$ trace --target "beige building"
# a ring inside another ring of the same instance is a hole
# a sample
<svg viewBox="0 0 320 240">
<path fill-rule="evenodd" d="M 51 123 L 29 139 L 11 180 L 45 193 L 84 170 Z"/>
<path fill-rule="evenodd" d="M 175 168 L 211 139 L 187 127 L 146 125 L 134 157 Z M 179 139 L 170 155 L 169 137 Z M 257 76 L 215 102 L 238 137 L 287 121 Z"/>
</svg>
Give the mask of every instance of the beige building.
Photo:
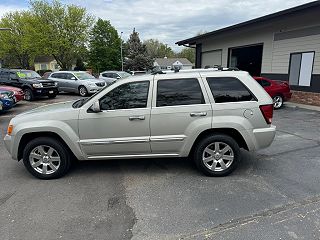
<svg viewBox="0 0 320 240">
<path fill-rule="evenodd" d="M 156 58 L 153 65 L 155 66 L 153 67 L 158 67 L 163 70 L 170 70 L 175 68 L 184 69 L 191 69 L 193 68 L 193 64 L 186 58 L 170 58 L 164 57 L 166 58 Z"/>
<path fill-rule="evenodd" d="M 61 68 L 60 67 L 57 62 L 54 58 L 55 57 L 49 56 L 39 56 L 35 58 L 34 65 L 35 71 L 43 70 L 44 72 L 45 70 L 52 71 L 57 71 Z"/>
<path fill-rule="evenodd" d="M 196 48 L 196 68 L 218 65 L 238 68 L 249 72 L 253 75 L 268 77 L 274 79 L 289 81 L 292 89 L 300 91 L 320 93 L 320 1 L 316 1 L 255 19 L 211 32 L 198 36 L 177 42 L 177 44 Z"/>
</svg>

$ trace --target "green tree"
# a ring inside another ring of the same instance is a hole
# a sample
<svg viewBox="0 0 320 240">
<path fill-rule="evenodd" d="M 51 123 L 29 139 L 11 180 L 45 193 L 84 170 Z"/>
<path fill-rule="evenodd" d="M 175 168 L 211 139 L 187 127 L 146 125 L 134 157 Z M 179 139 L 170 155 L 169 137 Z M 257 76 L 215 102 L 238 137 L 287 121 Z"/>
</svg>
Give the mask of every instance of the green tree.
<svg viewBox="0 0 320 240">
<path fill-rule="evenodd" d="M 17 11 L 6 14 L 1 18 L 0 23 L 0 27 L 6 28 L 10 28 L 12 31 L 0 31 L 0 55 L 4 60 L 4 65 L 7 67 L 16 67 L 29 69 L 32 65 L 35 55 L 39 53 L 40 51 L 34 41 L 33 37 L 35 31 L 32 26 L 36 23 L 35 17 L 28 11 Z"/>
<path fill-rule="evenodd" d="M 85 8 L 73 5 L 65 5 L 57 0 L 51 2 L 44 0 L 33 0 L 30 2 L 31 8 L 31 13 L 35 15 L 38 23 L 33 26 L 37 33 L 34 40 L 38 46 L 43 50 L 44 54 L 51 55 L 54 57 L 62 69 L 71 69 L 72 64 L 79 55 L 82 55 L 81 51 L 84 49 L 89 37 L 89 30 L 93 22 L 93 18 L 87 13 Z"/>
<path fill-rule="evenodd" d="M 128 70 L 139 71 L 143 70 L 147 70 L 152 68 L 152 60 L 148 55 L 146 47 L 146 45 L 142 43 L 139 37 L 139 33 L 135 31 L 135 29 L 134 28 L 132 33 L 131 33 L 130 37 L 125 45 L 125 57 L 126 55 L 124 67 Z"/>
<path fill-rule="evenodd" d="M 100 19 L 95 23 L 95 24 L 90 33 L 89 48 L 89 65 L 97 72 L 108 70 L 121 70 L 121 55 L 120 57 L 121 40 L 116 29 L 111 25 L 109 21 Z"/>
<path fill-rule="evenodd" d="M 176 56 L 182 58 L 187 58 L 191 63 L 195 63 L 195 49 L 193 48 L 186 48 L 182 49 L 178 54 L 177 52 Z"/>
<path fill-rule="evenodd" d="M 148 54 L 152 59 L 159 58 L 169 57 L 170 58 L 175 56 L 175 54 L 173 50 L 165 44 L 156 39 L 149 39 L 143 42 L 146 46 L 147 52 Z"/>
</svg>

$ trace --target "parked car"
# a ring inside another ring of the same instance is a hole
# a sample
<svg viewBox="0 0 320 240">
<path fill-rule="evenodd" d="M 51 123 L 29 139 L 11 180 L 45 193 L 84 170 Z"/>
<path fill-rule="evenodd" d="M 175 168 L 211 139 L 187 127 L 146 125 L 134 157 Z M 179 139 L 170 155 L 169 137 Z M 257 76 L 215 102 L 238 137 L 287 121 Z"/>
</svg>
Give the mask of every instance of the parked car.
<svg viewBox="0 0 320 240">
<path fill-rule="evenodd" d="M 117 80 L 126 78 L 131 76 L 132 75 L 128 73 L 123 71 L 105 71 L 101 73 L 100 72 L 99 79 L 100 79 L 104 80 L 107 84 L 108 85 L 112 84 L 117 81 Z"/>
<path fill-rule="evenodd" d="M 16 103 L 14 95 L 15 94 L 11 91 L 6 91 L 2 90 L 1 92 L 0 90 L 0 100 L 2 103 L 2 110 L 1 108 L 2 112 L 4 110 L 8 110 L 12 108 Z"/>
<path fill-rule="evenodd" d="M 247 72 L 202 70 L 198 69 L 189 72 L 146 75 L 123 79 L 106 88 L 89 98 L 80 99 L 74 102 L 59 103 L 41 107 L 17 116 L 10 121 L 7 133 L 4 140 L 6 148 L 15 160 L 23 160 L 25 166 L 30 173 L 39 178 L 48 179 L 62 177 L 68 170 L 73 156 L 80 160 L 136 158 L 189 157 L 193 159 L 200 170 L 205 174 L 211 176 L 224 176 L 231 173 L 235 169 L 241 158 L 240 148 L 252 151 L 267 147 L 271 144 L 275 136 L 275 127 L 271 124 L 273 115 L 273 103 L 271 98 Z"/>
<path fill-rule="evenodd" d="M 11 91 L 15 94 L 14 95 L 16 102 L 18 102 L 24 99 L 24 93 L 22 89 L 14 87 L 8 86 L 6 86 L 0 85 L 0 91 Z"/>
<path fill-rule="evenodd" d="M 289 84 L 287 82 L 283 81 L 271 80 L 267 78 L 263 77 L 254 77 L 257 81 L 266 91 L 272 98 L 274 103 L 274 108 L 276 109 L 280 109 L 285 101 L 289 101 L 290 100 L 292 95 Z"/>
<path fill-rule="evenodd" d="M 57 85 L 54 81 L 41 79 L 41 76 L 37 73 L 35 71 L 18 69 L 0 69 L 0 84 L 21 88 L 24 92 L 24 96 L 25 100 L 30 101 L 34 100 L 37 97 L 43 96 L 47 96 L 50 98 L 55 98 L 58 93 Z"/>
<path fill-rule="evenodd" d="M 102 80 L 96 79 L 95 77 L 88 73 L 83 71 L 61 71 L 57 72 L 51 73 L 48 79 L 56 81 L 58 84 L 59 91 L 69 92 L 73 93 L 77 93 L 81 96 L 87 96 L 88 94 L 92 94 L 97 92 L 103 88 L 107 84 Z"/>
</svg>

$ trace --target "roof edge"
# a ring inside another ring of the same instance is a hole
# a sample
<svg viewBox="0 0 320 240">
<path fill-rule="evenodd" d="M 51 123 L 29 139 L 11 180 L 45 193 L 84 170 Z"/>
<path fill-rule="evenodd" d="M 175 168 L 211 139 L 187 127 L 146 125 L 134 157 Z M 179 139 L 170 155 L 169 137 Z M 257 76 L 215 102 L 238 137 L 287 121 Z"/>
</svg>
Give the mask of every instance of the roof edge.
<svg viewBox="0 0 320 240">
<path fill-rule="evenodd" d="M 237 28 L 244 27 L 249 25 L 266 21 L 283 15 L 294 13 L 294 12 L 303 10 L 311 8 L 316 6 L 320 6 L 320 1 L 314 1 L 305 4 L 294 7 L 280 11 L 267 15 L 253 19 L 233 25 L 216 30 L 197 36 L 183 40 L 176 42 L 175 44 L 179 45 L 179 46 L 187 44 L 195 44 L 196 40 L 207 37 L 217 34 L 229 31 L 229 30 L 233 30 Z"/>
</svg>

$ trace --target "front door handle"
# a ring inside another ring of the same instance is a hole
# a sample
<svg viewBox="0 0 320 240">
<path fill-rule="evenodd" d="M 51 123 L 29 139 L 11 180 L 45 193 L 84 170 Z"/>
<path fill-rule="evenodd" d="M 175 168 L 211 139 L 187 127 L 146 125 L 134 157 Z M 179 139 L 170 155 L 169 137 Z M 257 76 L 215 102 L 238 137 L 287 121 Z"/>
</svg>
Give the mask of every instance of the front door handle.
<svg viewBox="0 0 320 240">
<path fill-rule="evenodd" d="M 145 116 L 130 116 L 129 119 L 130 121 L 139 120 L 145 120 Z"/>
<path fill-rule="evenodd" d="M 193 117 L 197 117 L 206 116 L 207 114 L 207 112 L 194 112 L 190 113 L 190 116 Z"/>
</svg>

